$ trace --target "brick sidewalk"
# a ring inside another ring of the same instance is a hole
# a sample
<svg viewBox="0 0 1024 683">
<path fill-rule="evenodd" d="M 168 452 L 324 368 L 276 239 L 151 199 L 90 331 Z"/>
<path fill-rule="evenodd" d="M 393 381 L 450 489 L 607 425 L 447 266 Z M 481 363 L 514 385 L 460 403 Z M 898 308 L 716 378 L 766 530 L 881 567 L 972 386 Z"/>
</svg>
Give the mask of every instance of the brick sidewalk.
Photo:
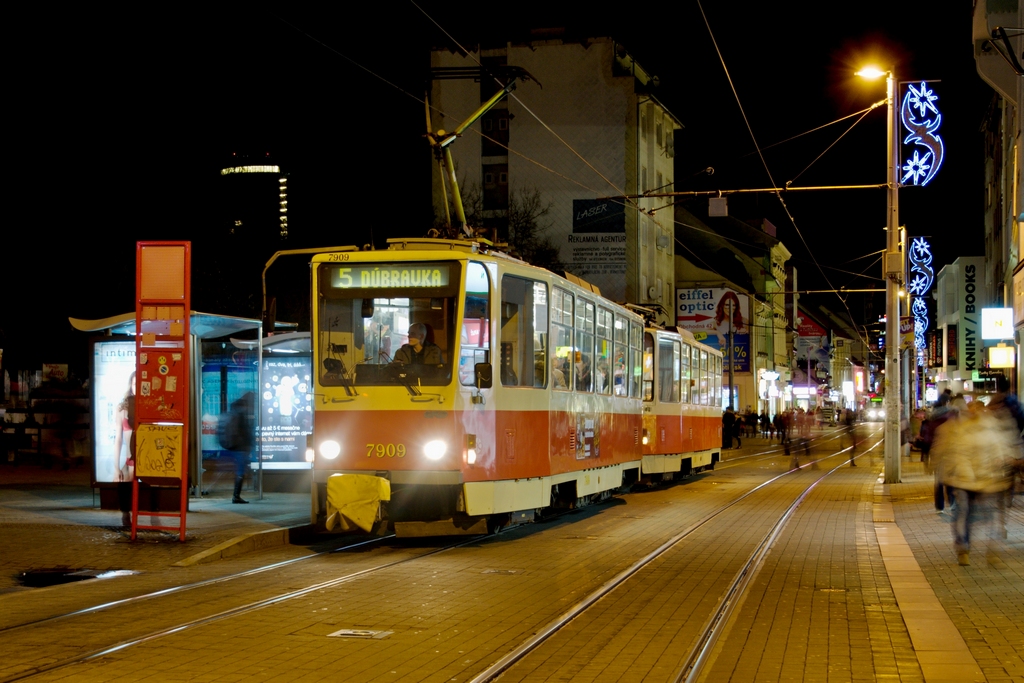
<svg viewBox="0 0 1024 683">
<path fill-rule="evenodd" d="M 276 528 L 309 524 L 309 494 L 266 493 L 262 501 L 247 493 L 250 505 L 231 505 L 230 491 L 222 495 L 190 499 L 186 522 L 186 542 L 180 542 L 176 533 L 141 531 L 135 544 L 120 526 L 120 511 L 99 509 L 99 499 L 90 486 L 90 473 L 87 467 L 48 470 L 33 466 L 0 466 L 0 548 L 0 593 L 22 590 L 18 577 L 22 572 L 47 568 L 159 570 L 213 547 L 244 535 Z"/>
</svg>

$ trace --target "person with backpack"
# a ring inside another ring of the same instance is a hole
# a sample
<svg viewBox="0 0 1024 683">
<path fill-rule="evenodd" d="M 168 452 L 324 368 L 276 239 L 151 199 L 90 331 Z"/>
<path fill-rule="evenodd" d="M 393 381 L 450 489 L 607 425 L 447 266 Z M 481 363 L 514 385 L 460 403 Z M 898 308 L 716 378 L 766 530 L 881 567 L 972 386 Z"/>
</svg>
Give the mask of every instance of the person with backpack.
<svg viewBox="0 0 1024 683">
<path fill-rule="evenodd" d="M 218 423 L 218 438 L 220 445 L 235 461 L 235 477 L 232 504 L 246 504 L 250 502 L 240 497 L 246 466 L 250 460 L 255 441 L 255 392 L 248 392 L 231 404 L 229 411 L 222 415 Z"/>
</svg>

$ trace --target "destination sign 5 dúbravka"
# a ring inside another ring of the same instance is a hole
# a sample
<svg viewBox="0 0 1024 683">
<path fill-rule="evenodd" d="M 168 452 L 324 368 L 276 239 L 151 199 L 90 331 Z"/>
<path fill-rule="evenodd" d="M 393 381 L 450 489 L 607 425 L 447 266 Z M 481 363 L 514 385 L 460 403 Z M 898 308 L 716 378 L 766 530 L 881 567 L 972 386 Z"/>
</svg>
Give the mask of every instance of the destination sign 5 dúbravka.
<svg viewBox="0 0 1024 683">
<path fill-rule="evenodd" d="M 426 267 L 422 264 L 402 266 L 387 265 L 383 266 L 357 266 L 333 268 L 331 274 L 331 287 L 339 289 L 416 288 L 428 288 L 443 287 L 449 284 L 449 265 L 432 264 Z"/>
</svg>

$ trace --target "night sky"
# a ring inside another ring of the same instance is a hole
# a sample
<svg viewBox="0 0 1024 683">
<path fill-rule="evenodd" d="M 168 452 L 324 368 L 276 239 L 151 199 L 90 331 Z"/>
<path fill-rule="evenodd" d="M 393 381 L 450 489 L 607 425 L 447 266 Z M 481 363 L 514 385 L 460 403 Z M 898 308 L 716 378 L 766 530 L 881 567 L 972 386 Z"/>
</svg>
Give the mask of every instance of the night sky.
<svg viewBox="0 0 1024 683">
<path fill-rule="evenodd" d="M 7 148 L 13 151 L 2 253 L 4 294 L 0 315 L 0 342 L 7 368 L 34 368 L 42 362 L 68 362 L 79 375 L 87 373 L 86 336 L 71 330 L 67 317 L 100 318 L 133 310 L 135 240 L 190 239 L 199 262 L 251 258 L 257 277 L 239 286 L 258 294 L 262 260 L 218 237 L 220 170 L 232 152 L 268 153 L 289 172 L 291 241 L 284 245 L 260 245 L 257 250 L 364 243 L 424 233 L 430 221 L 430 154 L 423 139 L 423 105 L 409 96 L 423 93 L 429 46 L 451 42 L 413 3 L 380 1 L 342 10 L 219 10 L 122 13 L 108 10 L 16 14 L 9 27 L 12 66 Z M 753 7 L 704 2 L 704 10 L 758 145 L 764 147 L 844 117 L 884 98 L 884 82 L 865 82 L 851 74 L 868 61 L 895 67 L 900 80 L 940 80 L 946 165 L 929 187 L 900 191 L 900 216 L 910 233 L 933 236 L 937 270 L 958 256 L 982 253 L 983 148 L 980 127 L 993 93 L 975 74 L 969 2 L 930 15 L 911 3 L 859 2 L 855 15 L 821 15 L 842 10 L 816 2 L 760 3 Z M 799 175 L 794 185 L 868 184 L 885 182 L 885 108 L 876 109 L 804 173 L 800 173 L 854 122 L 854 118 L 766 151 L 764 169 L 696 2 L 623 6 L 610 13 L 591 3 L 515 3 L 514 16 L 487 15 L 477 6 L 425 1 L 419 6 L 464 45 L 528 36 L 530 28 L 564 27 L 568 36 L 611 36 L 661 81 L 657 96 L 686 126 L 676 137 L 676 190 L 779 186 Z M 885 190 L 858 190 L 786 195 L 796 229 L 770 194 L 730 203 L 739 218 L 768 217 L 792 253 L 804 286 L 826 286 L 796 230 L 820 265 L 879 275 L 874 259 L 850 260 L 884 248 Z M 224 314 L 219 296 L 207 271 L 195 274 L 194 307 Z M 827 278 L 836 287 L 882 286 L 826 267 Z M 528 103 L 530 83 L 516 91 Z"/>
</svg>

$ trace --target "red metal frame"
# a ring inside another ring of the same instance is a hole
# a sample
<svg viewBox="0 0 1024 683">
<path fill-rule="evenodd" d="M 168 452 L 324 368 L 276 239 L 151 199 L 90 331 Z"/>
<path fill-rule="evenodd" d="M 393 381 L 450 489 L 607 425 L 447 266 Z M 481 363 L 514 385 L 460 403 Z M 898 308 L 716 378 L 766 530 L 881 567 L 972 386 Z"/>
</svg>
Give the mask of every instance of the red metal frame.
<svg viewBox="0 0 1024 683">
<path fill-rule="evenodd" d="M 137 468 L 132 480 L 132 520 L 131 539 L 135 541 L 138 529 L 178 531 L 180 541 L 185 541 L 188 494 L 190 366 L 191 264 L 191 243 L 187 241 L 138 241 L 137 245 L 136 266 L 136 409 L 133 435 L 137 435 L 139 426 L 144 424 L 181 425 L 181 456 L 179 477 L 150 479 L 154 484 L 180 485 L 180 506 L 178 512 L 147 512 L 151 517 L 178 517 L 178 526 L 139 525 L 139 478 Z M 151 248 L 172 248 L 168 255 L 180 253 L 181 259 L 180 269 L 176 261 L 151 263 L 154 272 L 147 275 L 149 292 L 144 291 L 144 251 Z M 154 377 L 160 374 L 159 402 L 152 400 L 156 396 L 149 383 L 144 394 L 143 387 L 154 379 L 146 374 L 153 371 L 157 367 Z M 155 365 L 141 362 L 150 354 L 177 357 L 174 362 L 159 362 Z M 147 296 L 159 282 L 165 282 L 163 296 Z M 180 292 L 169 292 L 175 285 L 180 285 Z M 171 318 L 180 309 L 180 318 Z M 175 344 L 157 347 L 156 343 Z M 174 380 L 173 390 L 168 380 Z"/>
</svg>

